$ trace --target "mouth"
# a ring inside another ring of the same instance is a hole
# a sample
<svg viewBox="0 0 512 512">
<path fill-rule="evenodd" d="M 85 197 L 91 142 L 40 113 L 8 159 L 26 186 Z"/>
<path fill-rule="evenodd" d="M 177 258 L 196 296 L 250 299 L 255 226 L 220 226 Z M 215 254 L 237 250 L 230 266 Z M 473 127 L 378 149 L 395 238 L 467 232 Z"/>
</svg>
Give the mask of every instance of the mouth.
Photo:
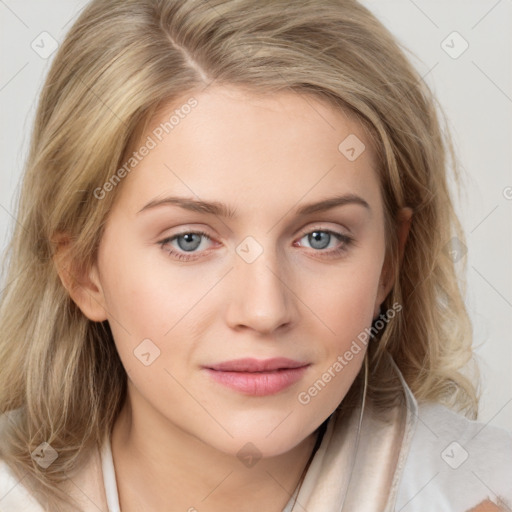
<svg viewBox="0 0 512 512">
<path fill-rule="evenodd" d="M 263 396 L 275 394 L 289 387 L 299 381 L 303 376 L 310 363 L 297 361 L 285 358 L 278 358 L 262 360 L 248 358 L 223 362 L 209 366 L 202 367 L 214 381 L 243 394 L 255 396 Z"/>
</svg>

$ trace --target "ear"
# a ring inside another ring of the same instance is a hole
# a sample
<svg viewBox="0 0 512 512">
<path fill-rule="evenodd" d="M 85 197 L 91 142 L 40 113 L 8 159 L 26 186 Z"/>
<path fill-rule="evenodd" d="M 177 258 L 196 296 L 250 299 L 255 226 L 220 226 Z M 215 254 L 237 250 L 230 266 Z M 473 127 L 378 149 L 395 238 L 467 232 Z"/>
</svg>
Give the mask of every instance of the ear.
<svg viewBox="0 0 512 512">
<path fill-rule="evenodd" d="M 381 278 L 374 312 L 374 319 L 378 316 L 379 312 L 380 306 L 393 287 L 396 272 L 398 271 L 386 257 L 381 274 Z M 403 257 L 405 245 L 407 240 L 412 220 L 413 210 L 409 207 L 404 207 L 399 210 L 397 214 L 396 220 L 398 239 L 399 261 L 401 265 Z"/>
<path fill-rule="evenodd" d="M 96 261 L 91 269 L 80 268 L 72 258 L 72 241 L 68 235 L 60 233 L 54 236 L 52 240 L 56 246 L 55 253 L 53 259 L 60 280 L 74 302 L 88 319 L 96 322 L 100 322 L 107 319 L 105 300 Z"/>
</svg>

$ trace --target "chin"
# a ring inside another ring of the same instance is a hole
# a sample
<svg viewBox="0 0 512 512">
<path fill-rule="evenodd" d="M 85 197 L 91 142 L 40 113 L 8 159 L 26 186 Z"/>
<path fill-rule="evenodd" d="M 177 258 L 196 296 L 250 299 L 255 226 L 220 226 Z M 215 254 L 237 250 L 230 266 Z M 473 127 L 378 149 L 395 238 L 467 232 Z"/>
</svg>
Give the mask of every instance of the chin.
<svg viewBox="0 0 512 512">
<path fill-rule="evenodd" d="M 277 422 L 256 421 L 245 428 L 231 428 L 227 427 L 227 429 L 233 437 L 232 438 L 227 435 L 217 436 L 213 439 L 203 440 L 218 450 L 228 454 L 236 456 L 239 458 L 246 456 L 265 458 L 275 457 L 288 452 L 304 441 L 309 436 L 317 429 L 313 425 L 309 431 L 304 431 L 304 426 L 293 413 L 281 423 Z M 294 424 L 285 425 L 288 421 L 290 424 L 293 420 Z M 269 426 L 275 424 L 274 428 Z"/>
</svg>

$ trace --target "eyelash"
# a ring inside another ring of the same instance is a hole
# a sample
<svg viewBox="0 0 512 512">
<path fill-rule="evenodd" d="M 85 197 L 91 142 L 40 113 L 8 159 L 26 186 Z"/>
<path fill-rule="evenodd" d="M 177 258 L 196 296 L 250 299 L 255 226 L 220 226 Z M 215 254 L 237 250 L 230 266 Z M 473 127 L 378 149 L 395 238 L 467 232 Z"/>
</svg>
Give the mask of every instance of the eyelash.
<svg viewBox="0 0 512 512">
<path fill-rule="evenodd" d="M 327 233 L 336 237 L 344 244 L 338 248 L 327 250 L 317 250 L 315 251 L 327 257 L 335 257 L 345 253 L 354 242 L 354 238 L 350 236 L 334 231 L 327 229 L 314 228 L 302 233 L 299 238 L 300 239 L 309 234 L 316 232 Z M 211 237 L 204 231 L 199 230 L 197 231 L 185 231 L 178 233 L 159 242 L 158 242 L 162 249 L 165 249 L 168 255 L 176 258 L 182 261 L 189 261 L 197 258 L 197 256 L 193 256 L 194 252 L 189 254 L 177 251 L 171 248 L 167 248 L 169 243 L 181 236 L 188 234 L 193 234 L 203 236 L 211 241 Z"/>
</svg>

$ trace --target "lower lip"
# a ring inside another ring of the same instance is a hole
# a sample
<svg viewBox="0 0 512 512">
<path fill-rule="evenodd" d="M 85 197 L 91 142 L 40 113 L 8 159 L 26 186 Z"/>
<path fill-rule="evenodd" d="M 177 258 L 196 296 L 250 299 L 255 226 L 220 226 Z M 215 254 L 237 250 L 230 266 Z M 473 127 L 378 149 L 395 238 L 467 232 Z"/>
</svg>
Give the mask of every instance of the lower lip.
<svg viewBox="0 0 512 512">
<path fill-rule="evenodd" d="M 242 372 L 220 371 L 206 368 L 206 370 L 213 380 L 244 394 L 255 396 L 264 396 L 278 393 L 292 385 L 301 379 L 308 366 L 298 367 L 265 372 Z"/>
</svg>

